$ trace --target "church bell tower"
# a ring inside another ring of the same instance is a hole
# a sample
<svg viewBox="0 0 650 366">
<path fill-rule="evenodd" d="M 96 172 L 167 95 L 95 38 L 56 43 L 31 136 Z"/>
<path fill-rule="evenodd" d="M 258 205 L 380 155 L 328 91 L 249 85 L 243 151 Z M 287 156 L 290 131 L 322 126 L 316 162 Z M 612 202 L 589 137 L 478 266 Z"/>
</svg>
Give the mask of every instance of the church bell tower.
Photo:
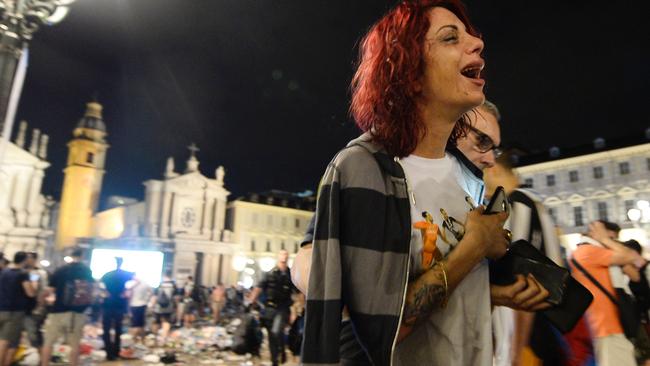
<svg viewBox="0 0 650 366">
<path fill-rule="evenodd" d="M 103 179 L 106 153 L 109 146 L 106 141 L 107 130 L 102 117 L 102 105 L 94 101 L 87 103 L 85 115 L 80 120 L 73 132 L 73 138 L 68 144 L 68 154 L 67 165 L 64 171 L 64 178 L 56 236 L 56 244 L 58 249 L 62 249 L 75 246 L 80 239 L 92 237 L 93 231 L 93 215 L 97 209 Z"/>
</svg>

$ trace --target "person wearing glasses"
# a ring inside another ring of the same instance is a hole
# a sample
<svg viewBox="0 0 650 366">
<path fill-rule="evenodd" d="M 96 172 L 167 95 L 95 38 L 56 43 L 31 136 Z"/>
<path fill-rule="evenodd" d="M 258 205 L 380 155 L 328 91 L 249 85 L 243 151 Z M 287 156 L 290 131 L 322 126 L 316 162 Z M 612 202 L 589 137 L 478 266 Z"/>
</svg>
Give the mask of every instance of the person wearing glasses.
<svg viewBox="0 0 650 366">
<path fill-rule="evenodd" d="M 514 154 L 511 150 L 506 150 L 496 159 L 496 163 L 485 170 L 486 192 L 493 192 L 497 186 L 503 186 L 511 206 L 511 213 L 506 226 L 511 230 L 513 242 L 520 239 L 526 240 L 560 266 L 566 267 L 565 255 L 562 251 L 554 222 L 548 211 L 544 206 L 542 198 L 529 187 L 520 184 L 520 178 L 514 170 L 515 159 Z M 522 311 L 513 312 L 509 309 L 497 309 L 503 311 L 501 315 L 514 321 L 511 336 L 497 337 L 497 347 L 502 339 L 501 347 L 508 348 L 507 353 L 509 357 L 504 357 L 503 363 L 497 361 L 496 365 L 526 365 L 532 357 L 541 360 L 543 365 L 562 365 L 568 357 L 562 345 L 563 341 L 557 334 L 552 325 L 542 317 L 536 317 L 534 313 Z"/>
<path fill-rule="evenodd" d="M 469 130 L 467 134 L 456 141 L 456 146 L 478 169 L 482 171 L 487 168 L 494 166 L 496 160 L 502 153 L 500 146 L 501 137 L 499 123 L 501 116 L 499 111 L 495 104 L 487 100 L 483 104 L 470 113 L 470 121 Z"/>
<path fill-rule="evenodd" d="M 462 5 L 456 1 L 401 1 L 371 28 L 360 44 L 360 61 L 352 83 L 351 113 L 363 133 L 339 152 L 328 165 L 319 187 L 301 360 L 303 365 L 341 364 L 340 350 L 341 308 L 347 307 L 356 338 L 373 365 L 492 365 L 491 302 L 487 258 L 498 259 L 507 249 L 507 232 L 502 228 L 508 214 L 483 215 L 484 208 L 469 203 L 482 201 L 478 190 L 468 189 L 464 165 L 446 151 L 447 143 L 468 133 L 468 112 L 484 103 L 482 71 L 484 62 L 481 56 L 484 44 L 471 25 Z M 547 293 L 532 279 L 528 290 L 518 298 L 521 306 L 534 310 L 544 307 Z M 429 252 L 431 238 L 423 235 L 418 226 L 424 219 L 429 228 L 440 227 L 440 235 Z M 442 228 L 449 218 L 463 225 L 463 231 L 451 233 Z"/>
</svg>

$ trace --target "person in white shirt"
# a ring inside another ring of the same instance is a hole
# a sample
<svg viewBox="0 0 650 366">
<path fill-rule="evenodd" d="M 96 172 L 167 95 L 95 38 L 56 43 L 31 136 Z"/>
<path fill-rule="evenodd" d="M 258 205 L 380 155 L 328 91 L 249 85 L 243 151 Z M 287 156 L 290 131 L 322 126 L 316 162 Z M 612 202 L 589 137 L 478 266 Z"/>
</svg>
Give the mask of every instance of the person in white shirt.
<svg viewBox="0 0 650 366">
<path fill-rule="evenodd" d="M 129 289 L 130 295 L 129 304 L 131 316 L 131 328 L 129 332 L 136 340 L 144 336 L 144 332 L 147 304 L 148 304 L 153 293 L 151 286 L 141 279 L 136 277 L 132 280 L 131 288 Z"/>
</svg>

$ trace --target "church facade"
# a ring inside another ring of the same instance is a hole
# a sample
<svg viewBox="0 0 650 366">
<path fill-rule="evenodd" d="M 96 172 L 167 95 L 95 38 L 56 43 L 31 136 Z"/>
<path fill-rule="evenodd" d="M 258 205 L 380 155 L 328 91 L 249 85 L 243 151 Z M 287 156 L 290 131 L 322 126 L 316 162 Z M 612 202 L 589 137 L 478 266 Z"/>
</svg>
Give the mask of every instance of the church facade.
<svg viewBox="0 0 650 366">
<path fill-rule="evenodd" d="M 45 171 L 51 165 L 47 160 L 48 136 L 40 133 L 39 129 L 33 129 L 30 143 L 26 145 L 27 122 L 23 121 L 20 125 L 15 141 L 5 144 L 0 163 L 0 251 L 10 258 L 18 251 L 33 251 L 43 255 L 47 244 L 53 234 L 50 223 L 51 219 L 51 211 L 54 201 L 41 193 L 41 189 Z"/>
<path fill-rule="evenodd" d="M 212 286 L 221 283 L 230 283 L 230 269 L 234 245 L 225 241 L 224 227 L 228 192 L 224 187 L 225 170 L 222 166 L 216 169 L 214 179 L 201 174 L 198 168 L 199 162 L 195 155 L 195 148 L 191 147 L 192 153 L 188 161 L 186 170 L 182 173 L 177 173 L 174 169 L 174 160 L 169 157 L 163 179 L 154 179 L 144 182 L 145 190 L 144 201 L 119 206 L 95 214 L 93 247 L 138 250 L 155 250 L 164 252 L 164 269 L 172 272 L 174 278 L 182 282 L 189 276 L 193 276 L 198 284 Z"/>
</svg>

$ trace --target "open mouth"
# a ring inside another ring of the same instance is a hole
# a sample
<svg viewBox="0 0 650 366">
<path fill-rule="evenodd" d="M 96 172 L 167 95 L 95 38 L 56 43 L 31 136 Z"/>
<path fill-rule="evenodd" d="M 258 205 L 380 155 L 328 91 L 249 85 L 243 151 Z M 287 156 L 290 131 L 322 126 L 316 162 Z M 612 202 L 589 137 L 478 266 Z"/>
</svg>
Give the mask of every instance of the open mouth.
<svg viewBox="0 0 650 366">
<path fill-rule="evenodd" d="M 471 65 L 461 70 L 461 74 L 467 78 L 476 79 L 476 80 L 480 79 L 480 75 L 482 70 L 482 66 Z"/>
</svg>

